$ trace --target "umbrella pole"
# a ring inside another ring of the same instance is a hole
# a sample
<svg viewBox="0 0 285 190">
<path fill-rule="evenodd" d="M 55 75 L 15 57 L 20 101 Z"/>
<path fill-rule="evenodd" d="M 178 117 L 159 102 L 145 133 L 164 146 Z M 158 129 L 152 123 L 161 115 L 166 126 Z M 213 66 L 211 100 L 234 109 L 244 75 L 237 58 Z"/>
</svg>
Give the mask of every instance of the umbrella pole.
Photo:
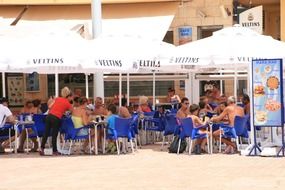
<svg viewBox="0 0 285 190">
<path fill-rule="evenodd" d="M 122 96 L 122 73 L 119 73 L 119 107 L 123 106 L 122 105 L 122 100 L 121 102 Z"/>
<path fill-rule="evenodd" d="M 59 86 L 58 73 L 55 73 L 55 97 L 58 97 L 59 96 L 58 91 L 59 93 Z"/>
<path fill-rule="evenodd" d="M 85 74 L 85 80 L 86 90 L 86 94 L 85 92 L 86 96 L 87 100 L 89 97 L 89 87 L 88 74 Z"/>
<path fill-rule="evenodd" d="M 2 97 L 6 97 L 6 92 L 5 79 L 5 72 L 2 72 Z"/>
<path fill-rule="evenodd" d="M 153 110 L 155 110 L 155 83 L 156 85 L 155 80 L 155 73 L 153 70 Z"/>
<path fill-rule="evenodd" d="M 127 105 L 130 106 L 130 78 L 128 77 L 130 77 L 128 72 L 127 74 Z"/>
</svg>

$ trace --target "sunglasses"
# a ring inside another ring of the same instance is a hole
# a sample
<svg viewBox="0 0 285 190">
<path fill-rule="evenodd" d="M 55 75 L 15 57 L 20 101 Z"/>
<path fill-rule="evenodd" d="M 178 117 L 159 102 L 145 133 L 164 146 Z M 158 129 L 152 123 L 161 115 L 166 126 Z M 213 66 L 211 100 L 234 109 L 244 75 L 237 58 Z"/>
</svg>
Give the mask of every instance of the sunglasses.
<svg viewBox="0 0 285 190">
<path fill-rule="evenodd" d="M 187 102 L 185 103 L 184 101 L 184 104 L 189 105 L 189 102 Z"/>
</svg>

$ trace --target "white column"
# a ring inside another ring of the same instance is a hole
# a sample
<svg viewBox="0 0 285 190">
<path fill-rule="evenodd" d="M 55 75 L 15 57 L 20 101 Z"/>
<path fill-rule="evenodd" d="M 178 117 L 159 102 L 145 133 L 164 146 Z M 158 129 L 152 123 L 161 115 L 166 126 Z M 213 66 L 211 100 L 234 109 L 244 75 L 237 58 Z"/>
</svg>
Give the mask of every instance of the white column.
<svg viewBox="0 0 285 190">
<path fill-rule="evenodd" d="M 130 82 L 129 73 L 127 73 L 127 105 L 130 106 Z"/>
<path fill-rule="evenodd" d="M 156 78 L 155 80 L 155 73 L 153 70 L 153 110 L 155 110 L 155 88 L 156 90 L 155 85 L 156 83 L 155 82 Z"/>
<path fill-rule="evenodd" d="M 85 92 L 86 96 L 87 100 L 89 97 L 89 85 L 88 78 L 88 74 L 85 74 L 85 83 L 86 87 L 85 85 L 86 90 L 86 94 Z"/>
<path fill-rule="evenodd" d="M 237 95 L 238 82 L 237 79 L 237 71 L 236 64 L 235 62 L 235 66 L 234 69 L 235 67 L 234 78 L 234 96 L 236 99 L 236 102 L 240 101 L 237 99 L 238 98 Z"/>
<path fill-rule="evenodd" d="M 58 91 L 59 93 L 59 84 L 58 73 L 55 73 L 55 97 L 58 97 L 59 96 Z"/>
<path fill-rule="evenodd" d="M 92 0 L 91 3 L 92 22 L 92 30 L 93 38 L 96 38 L 101 34 L 102 30 L 102 7 L 101 0 Z M 104 102 L 104 74 L 102 73 L 94 73 L 93 82 L 94 95 L 94 99 L 95 101 L 95 97 L 102 97 Z"/>
<path fill-rule="evenodd" d="M 2 96 L 5 97 L 6 97 L 6 93 L 5 80 L 5 72 L 2 72 Z"/>
<path fill-rule="evenodd" d="M 186 80 L 185 78 L 185 97 L 187 97 L 190 101 L 192 105 L 193 102 L 193 96 L 190 94 L 193 94 L 192 89 L 192 85 L 193 85 L 191 81 L 192 81 L 191 78 L 191 73 L 188 73 L 187 77 L 188 76 Z"/>
<path fill-rule="evenodd" d="M 119 107 L 123 106 L 122 105 L 122 100 L 121 102 L 122 96 L 122 73 L 119 73 Z"/>
<path fill-rule="evenodd" d="M 199 95 L 200 91 L 200 80 L 195 79 L 195 73 L 193 73 L 192 76 L 192 82 L 193 86 L 192 86 L 190 94 L 191 93 L 192 93 L 193 101 L 192 103 L 198 104 L 200 99 L 200 93 Z"/>
<path fill-rule="evenodd" d="M 220 80 L 220 94 L 223 95 L 224 94 L 223 89 L 223 80 Z M 219 74 L 222 76 L 222 72 Z M 221 77 L 221 78 L 222 78 L 223 77 Z"/>
</svg>

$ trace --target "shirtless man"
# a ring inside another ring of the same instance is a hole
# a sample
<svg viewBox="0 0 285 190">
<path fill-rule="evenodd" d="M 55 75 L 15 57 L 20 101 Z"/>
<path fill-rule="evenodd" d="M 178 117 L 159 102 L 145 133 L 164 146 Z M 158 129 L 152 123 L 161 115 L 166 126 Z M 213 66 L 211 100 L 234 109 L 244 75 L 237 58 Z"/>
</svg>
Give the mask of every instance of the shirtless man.
<svg viewBox="0 0 285 190">
<path fill-rule="evenodd" d="M 241 107 L 236 105 L 236 101 L 234 97 L 232 96 L 231 95 L 228 99 L 228 105 L 224 110 L 219 116 L 213 117 L 212 116 L 211 121 L 215 122 L 219 122 L 223 120 L 226 117 L 228 117 L 229 125 L 230 127 L 234 127 L 234 122 L 235 116 L 239 116 L 243 117 L 244 115 L 244 111 Z M 222 138 L 221 141 L 227 145 L 227 147 L 225 151 L 225 153 L 229 153 L 233 152 L 234 149 L 236 149 L 236 147 L 235 143 L 231 142 L 230 139 Z M 213 137 L 217 140 L 219 139 L 220 135 L 220 130 L 216 130 L 213 134 Z"/>
<path fill-rule="evenodd" d="M 182 97 L 181 103 L 181 107 L 178 111 L 176 115 L 177 118 L 181 119 L 186 118 L 189 114 L 190 116 L 189 107 L 189 102 L 188 98 L 184 97 L 183 99 Z"/>
<path fill-rule="evenodd" d="M 101 115 L 106 116 L 108 115 L 108 111 L 107 110 L 103 105 L 103 101 L 101 97 L 96 97 L 95 102 L 95 108 L 93 112 L 93 115 Z"/>
</svg>

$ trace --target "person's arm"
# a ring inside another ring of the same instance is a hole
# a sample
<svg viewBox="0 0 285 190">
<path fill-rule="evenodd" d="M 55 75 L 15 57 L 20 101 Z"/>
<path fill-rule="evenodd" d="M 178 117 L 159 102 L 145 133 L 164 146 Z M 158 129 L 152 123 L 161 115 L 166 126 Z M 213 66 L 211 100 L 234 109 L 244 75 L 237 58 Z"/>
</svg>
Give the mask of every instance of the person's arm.
<svg viewBox="0 0 285 190">
<path fill-rule="evenodd" d="M 216 122 L 222 121 L 227 115 L 228 113 L 228 108 L 224 108 L 226 109 L 218 116 L 213 117 L 212 116 L 211 121 Z"/>
<path fill-rule="evenodd" d="M 199 126 L 195 126 L 193 127 L 198 127 L 202 125 L 205 125 L 205 122 L 201 121 L 199 117 L 195 116 L 193 116 L 194 118 L 194 123 L 197 123 L 198 125 Z"/>
<path fill-rule="evenodd" d="M 179 110 L 176 115 L 177 118 L 181 119 L 185 117 L 183 113 Z"/>
<path fill-rule="evenodd" d="M 86 111 L 82 111 L 82 117 L 83 125 L 88 125 L 90 122 L 90 118 L 88 116 Z"/>
<path fill-rule="evenodd" d="M 179 96 L 177 95 L 176 94 L 176 99 L 177 99 L 180 104 L 181 102 L 181 100 Z"/>
<path fill-rule="evenodd" d="M 5 112 L 4 113 L 6 116 L 6 122 L 12 123 L 15 124 L 16 122 L 16 120 L 12 113 L 8 107 L 5 107 Z"/>
<path fill-rule="evenodd" d="M 213 111 L 212 107 L 208 104 L 207 103 L 206 108 L 207 110 L 212 111 Z"/>
</svg>

